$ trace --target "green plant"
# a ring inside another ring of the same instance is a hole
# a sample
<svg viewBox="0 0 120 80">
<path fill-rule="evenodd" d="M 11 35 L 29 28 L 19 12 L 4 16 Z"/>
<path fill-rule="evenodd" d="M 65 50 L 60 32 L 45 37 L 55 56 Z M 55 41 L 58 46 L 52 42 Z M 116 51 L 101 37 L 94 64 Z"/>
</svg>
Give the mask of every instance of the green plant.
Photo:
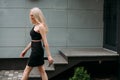
<svg viewBox="0 0 120 80">
<path fill-rule="evenodd" d="M 75 70 L 73 77 L 69 78 L 69 80 L 90 80 L 90 75 L 86 72 L 88 71 L 83 68 L 85 67 L 77 67 Z"/>
</svg>

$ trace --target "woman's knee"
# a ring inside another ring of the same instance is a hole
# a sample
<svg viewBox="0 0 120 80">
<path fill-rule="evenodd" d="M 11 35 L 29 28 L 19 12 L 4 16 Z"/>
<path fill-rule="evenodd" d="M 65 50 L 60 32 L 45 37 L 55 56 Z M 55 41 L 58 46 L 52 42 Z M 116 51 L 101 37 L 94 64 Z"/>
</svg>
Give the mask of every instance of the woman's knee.
<svg viewBox="0 0 120 80">
<path fill-rule="evenodd" d="M 26 66 L 25 70 L 24 71 L 25 74 L 29 74 L 32 69 L 32 67 Z"/>
<path fill-rule="evenodd" d="M 44 66 L 39 66 L 38 69 L 40 73 L 46 73 L 45 70 Z"/>
</svg>

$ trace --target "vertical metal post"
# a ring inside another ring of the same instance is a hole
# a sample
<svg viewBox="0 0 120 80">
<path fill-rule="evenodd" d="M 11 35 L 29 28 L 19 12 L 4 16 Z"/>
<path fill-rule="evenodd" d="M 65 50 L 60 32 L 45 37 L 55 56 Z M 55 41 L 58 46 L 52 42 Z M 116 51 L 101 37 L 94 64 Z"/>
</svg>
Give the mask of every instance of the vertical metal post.
<svg viewBox="0 0 120 80">
<path fill-rule="evenodd" d="M 120 0 L 117 0 L 117 25 L 116 23 L 117 27 L 117 44 L 116 42 L 117 46 L 117 51 L 120 56 Z M 120 57 L 119 55 L 118 66 L 118 80 L 120 80 Z"/>
</svg>

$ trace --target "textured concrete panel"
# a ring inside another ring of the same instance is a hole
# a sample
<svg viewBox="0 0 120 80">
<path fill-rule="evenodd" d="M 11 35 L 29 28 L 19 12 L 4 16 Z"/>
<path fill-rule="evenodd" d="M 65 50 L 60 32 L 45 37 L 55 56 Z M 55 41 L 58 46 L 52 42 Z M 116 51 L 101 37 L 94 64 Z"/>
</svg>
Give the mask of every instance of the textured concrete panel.
<svg viewBox="0 0 120 80">
<path fill-rule="evenodd" d="M 88 11 L 88 9 L 95 10 L 103 10 L 103 4 L 104 0 L 68 0 L 68 8 L 71 9 L 83 9 L 83 10 L 87 9 Z"/>
<path fill-rule="evenodd" d="M 26 2 L 26 8 L 38 7 L 42 9 L 43 8 L 48 9 L 52 9 L 50 8 L 55 9 L 66 9 L 67 7 L 67 0 L 30 0 Z"/>
<path fill-rule="evenodd" d="M 25 7 L 25 4 L 26 0 L 0 0 L 0 8 L 21 8 Z"/>
<path fill-rule="evenodd" d="M 25 10 L 23 9 L 0 9 L 0 27 L 24 27 L 26 23 L 26 21 Z"/>
<path fill-rule="evenodd" d="M 68 41 L 67 45 L 69 46 L 73 46 L 86 47 L 99 47 L 97 46 L 102 47 L 103 39 L 102 41 L 103 37 L 103 30 L 101 29 L 69 29 L 68 32 L 69 34 Z"/>
<path fill-rule="evenodd" d="M 24 46 L 25 42 L 25 30 L 22 28 L 0 28 L 0 46 L 7 46 L 5 47 L 14 46 Z"/>
<path fill-rule="evenodd" d="M 66 46 L 67 37 L 68 33 L 67 35 L 67 30 L 64 28 L 50 28 L 47 36 L 48 37 L 48 41 L 51 47 L 52 46 Z"/>
<path fill-rule="evenodd" d="M 46 21 L 49 27 L 50 25 L 52 27 L 53 26 L 54 27 L 59 26 L 66 27 L 67 25 L 67 11 L 63 10 L 43 10 L 43 12 L 46 18 Z"/>
<path fill-rule="evenodd" d="M 19 58 L 19 56 L 21 52 L 24 48 L 22 47 L 0 47 L 0 58 Z"/>
<path fill-rule="evenodd" d="M 81 28 L 99 28 L 103 26 L 103 13 L 100 11 L 91 11 L 83 10 L 85 11 L 77 10 L 71 10 L 69 11 L 68 12 L 68 27 L 76 28 L 74 27 Z"/>
</svg>

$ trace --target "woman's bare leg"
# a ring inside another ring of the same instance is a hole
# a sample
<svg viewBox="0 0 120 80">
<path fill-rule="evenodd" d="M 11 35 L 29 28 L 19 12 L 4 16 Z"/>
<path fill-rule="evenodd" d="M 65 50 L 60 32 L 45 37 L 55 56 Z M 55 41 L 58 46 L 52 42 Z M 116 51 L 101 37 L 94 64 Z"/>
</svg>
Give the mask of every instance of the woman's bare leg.
<svg viewBox="0 0 120 80">
<path fill-rule="evenodd" d="M 41 66 L 39 66 L 38 69 L 42 78 L 42 80 L 48 80 L 48 78 L 47 74 L 43 65 Z"/>
<path fill-rule="evenodd" d="M 26 68 L 24 70 L 23 75 L 21 80 L 28 80 L 29 75 L 32 69 L 32 67 L 26 66 Z"/>
</svg>

